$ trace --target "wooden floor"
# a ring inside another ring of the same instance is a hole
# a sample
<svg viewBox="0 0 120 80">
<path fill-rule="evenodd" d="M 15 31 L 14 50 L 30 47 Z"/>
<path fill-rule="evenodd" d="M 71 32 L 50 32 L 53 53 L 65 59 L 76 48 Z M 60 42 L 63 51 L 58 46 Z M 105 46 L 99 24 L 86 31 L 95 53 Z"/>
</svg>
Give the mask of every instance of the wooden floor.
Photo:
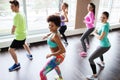
<svg viewBox="0 0 120 80">
<path fill-rule="evenodd" d="M 19 71 L 9 72 L 8 69 L 14 62 L 10 55 L 7 51 L 4 51 L 0 52 L 0 80 L 40 80 L 39 76 L 39 72 L 45 64 L 47 62 L 46 55 L 46 54 L 50 53 L 49 47 L 47 46 L 46 42 L 42 42 L 42 43 L 31 44 L 31 51 L 34 57 L 35 58 L 31 61 L 28 60 L 26 56 L 26 52 L 27 53 L 24 49 L 20 49 L 16 50 L 19 61 L 21 64 L 21 68 Z M 87 75 L 92 74 L 92 73 L 88 60 L 90 54 L 94 51 L 98 44 L 98 40 L 92 36 L 90 38 L 90 47 L 88 50 L 88 56 L 85 58 L 80 57 L 79 54 L 82 50 L 80 42 L 80 35 L 75 36 L 69 37 L 68 38 L 69 45 L 66 47 L 66 57 L 64 61 L 60 66 L 64 80 L 86 80 L 85 77 Z M 105 55 L 104 53 L 105 62 L 105 66 L 104 70 L 102 70 L 98 77 L 99 79 L 97 80 L 120 80 L 120 51 L 119 53 L 120 47 L 120 30 L 116 30 L 118 31 L 114 31 L 110 32 L 109 37 L 112 46 L 110 49 Z M 47 74 L 48 80 L 54 80 L 55 75 L 56 77 L 56 73 L 54 70 Z M 99 60 L 99 58 L 94 61 L 96 62 L 100 61 Z M 99 70 L 99 68 L 97 65 L 97 70 Z"/>
</svg>

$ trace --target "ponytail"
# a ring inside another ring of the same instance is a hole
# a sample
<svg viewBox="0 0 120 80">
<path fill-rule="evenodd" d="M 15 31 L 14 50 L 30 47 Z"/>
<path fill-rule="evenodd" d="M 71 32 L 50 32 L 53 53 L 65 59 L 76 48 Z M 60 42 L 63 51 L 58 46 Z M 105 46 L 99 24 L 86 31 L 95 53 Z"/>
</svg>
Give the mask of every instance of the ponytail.
<svg viewBox="0 0 120 80">
<path fill-rule="evenodd" d="M 95 9 L 96 7 L 94 3 L 90 3 L 91 7 L 92 5 L 94 16 L 95 14 Z"/>
</svg>

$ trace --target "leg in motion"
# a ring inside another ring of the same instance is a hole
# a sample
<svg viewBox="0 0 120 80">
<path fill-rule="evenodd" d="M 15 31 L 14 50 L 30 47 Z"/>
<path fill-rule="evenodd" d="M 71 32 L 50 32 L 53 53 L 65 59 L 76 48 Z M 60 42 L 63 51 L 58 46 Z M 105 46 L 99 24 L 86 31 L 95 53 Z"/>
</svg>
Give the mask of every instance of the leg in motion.
<svg viewBox="0 0 120 80">
<path fill-rule="evenodd" d="M 59 80 L 63 80 L 63 78 L 59 67 L 57 66 L 56 65 L 55 70 L 57 73 L 59 77 L 55 78 L 58 80 L 59 78 Z"/>
<path fill-rule="evenodd" d="M 31 54 L 29 46 L 25 43 L 23 46 L 26 51 L 28 52 L 27 56 L 29 60 L 32 60 L 33 58 L 32 54 Z"/>
<path fill-rule="evenodd" d="M 9 50 L 8 50 L 12 57 L 15 62 L 15 64 L 9 68 L 9 70 L 10 72 L 16 70 L 20 69 L 20 63 L 18 63 L 17 56 L 15 52 L 14 48 L 9 48 Z"/>
<path fill-rule="evenodd" d="M 47 80 L 46 74 L 52 70 L 57 66 L 56 62 L 56 58 L 54 58 L 49 61 L 48 62 L 44 68 L 40 71 L 40 76 L 41 80 Z"/>
</svg>

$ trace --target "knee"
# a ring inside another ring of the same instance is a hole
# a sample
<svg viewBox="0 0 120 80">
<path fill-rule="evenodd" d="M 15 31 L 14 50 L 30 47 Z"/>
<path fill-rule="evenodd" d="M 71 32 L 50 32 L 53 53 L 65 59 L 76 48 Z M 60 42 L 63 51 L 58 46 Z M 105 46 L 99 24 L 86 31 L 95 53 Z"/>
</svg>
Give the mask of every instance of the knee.
<svg viewBox="0 0 120 80">
<path fill-rule="evenodd" d="M 89 58 L 89 63 L 92 64 L 93 63 L 93 59 L 91 58 Z"/>
<path fill-rule="evenodd" d="M 80 41 L 83 42 L 85 40 L 82 38 L 80 38 Z"/>
<path fill-rule="evenodd" d="M 60 34 L 64 34 L 63 33 L 60 29 L 60 32 L 59 30 Z"/>
<path fill-rule="evenodd" d="M 8 52 L 12 53 L 14 50 L 15 49 L 10 48 L 9 47 Z"/>
<path fill-rule="evenodd" d="M 44 77 L 45 75 L 43 70 L 41 70 L 39 74 L 41 76 L 39 77 Z"/>
<path fill-rule="evenodd" d="M 41 70 L 39 74 L 41 77 L 43 75 L 43 71 Z"/>
</svg>

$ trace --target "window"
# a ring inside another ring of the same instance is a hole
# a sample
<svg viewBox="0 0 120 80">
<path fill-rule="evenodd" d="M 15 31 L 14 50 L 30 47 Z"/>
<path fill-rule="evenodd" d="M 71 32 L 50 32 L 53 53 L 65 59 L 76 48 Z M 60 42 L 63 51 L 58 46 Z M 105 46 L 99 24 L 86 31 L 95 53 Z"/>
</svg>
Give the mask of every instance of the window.
<svg viewBox="0 0 120 80">
<path fill-rule="evenodd" d="M 32 33 L 41 32 L 42 32 L 42 33 L 46 31 L 47 28 L 48 30 L 48 25 L 46 20 L 48 15 L 53 14 L 56 12 L 58 12 L 59 8 L 58 3 L 59 5 L 59 0 L 46 0 L 48 1 L 40 0 L 26 0 L 27 15 L 28 29 L 29 32 L 33 31 L 32 32 Z"/>
<path fill-rule="evenodd" d="M 69 6 L 68 11 L 68 16 L 69 20 L 68 25 L 68 29 L 70 27 L 74 28 L 75 26 L 75 21 L 76 9 L 76 4 L 77 0 L 63 0 L 63 2 L 67 2 Z"/>
<path fill-rule="evenodd" d="M 116 23 L 120 23 L 120 12 L 119 14 L 120 10 L 120 0 L 112 0 L 112 4 L 110 5 L 112 5 L 110 13 L 110 21 L 112 24 Z"/>
<path fill-rule="evenodd" d="M 98 15 L 98 20 L 100 17 L 102 12 L 104 11 L 108 11 L 110 15 L 109 18 L 110 25 L 111 24 L 115 24 L 120 23 L 120 13 L 119 15 L 120 9 L 120 5 L 119 7 L 120 3 L 120 0 L 100 0 L 100 3 Z"/>
<path fill-rule="evenodd" d="M 28 34 L 31 34 L 44 33 L 48 32 L 48 25 L 46 21 L 47 16 L 56 12 L 60 12 L 59 11 L 60 2 L 63 0 L 47 0 L 48 1 L 42 0 L 19 0 L 20 4 L 20 13 L 21 11 L 24 15 L 25 13 L 27 24 L 27 28 Z M 7 0 L 0 0 L 0 38 L 3 37 L 5 37 L 5 39 L 7 35 L 7 37 L 11 36 L 11 30 L 13 23 L 13 18 L 15 14 L 11 11 L 9 1 Z M 74 27 L 75 23 L 75 18 L 76 10 L 75 12 L 76 6 L 76 0 L 64 0 L 62 1 L 67 2 L 69 5 L 69 12 L 68 16 L 69 20 L 68 24 L 68 28 L 70 27 Z"/>
<path fill-rule="evenodd" d="M 9 2 L 8 0 L 0 0 L 0 38 L 4 36 L 10 36 L 11 32 L 12 24 L 13 26 L 13 21 L 14 13 L 12 13 Z M 23 13 L 23 11 L 22 4 L 20 4 L 21 7 L 20 8 Z M 20 3 L 22 3 L 22 0 L 19 0 Z"/>
<path fill-rule="evenodd" d="M 12 15 L 10 9 L 9 4 L 7 0 L 0 0 L 0 36 L 2 36 L 10 33 L 10 29 L 12 24 L 11 19 L 12 21 Z M 10 24 L 5 24 L 8 23 Z"/>
</svg>

